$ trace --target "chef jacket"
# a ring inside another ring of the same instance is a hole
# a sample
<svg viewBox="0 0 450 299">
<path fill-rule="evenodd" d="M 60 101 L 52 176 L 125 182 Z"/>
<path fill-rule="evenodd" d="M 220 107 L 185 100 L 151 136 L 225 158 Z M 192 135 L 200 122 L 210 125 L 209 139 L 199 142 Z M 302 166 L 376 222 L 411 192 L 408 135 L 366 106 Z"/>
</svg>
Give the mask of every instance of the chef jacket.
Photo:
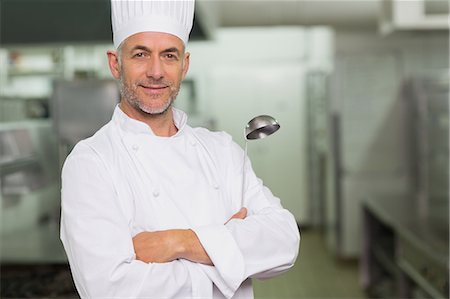
<svg viewBox="0 0 450 299">
<path fill-rule="evenodd" d="M 182 111 L 172 108 L 174 120 L 179 132 L 170 137 L 156 136 L 146 124 L 128 117 L 117 105 L 111 121 L 91 137 L 78 143 L 65 161 L 62 173 L 62 194 L 61 239 L 67 254 L 76 287 L 81 298 L 253 298 L 251 278 L 269 278 L 286 271 L 293 265 L 298 253 L 300 237 L 296 222 L 292 214 L 282 207 L 280 203 L 255 175 L 247 159 L 245 170 L 244 203 L 248 210 L 247 218 L 227 220 L 240 209 L 244 152 L 226 133 L 209 131 L 203 128 L 193 128 L 186 124 L 187 116 Z M 214 265 L 210 266 L 181 259 L 165 263 L 146 263 L 136 259 L 132 239 L 139 232 L 189 228 L 195 232 Z"/>
</svg>

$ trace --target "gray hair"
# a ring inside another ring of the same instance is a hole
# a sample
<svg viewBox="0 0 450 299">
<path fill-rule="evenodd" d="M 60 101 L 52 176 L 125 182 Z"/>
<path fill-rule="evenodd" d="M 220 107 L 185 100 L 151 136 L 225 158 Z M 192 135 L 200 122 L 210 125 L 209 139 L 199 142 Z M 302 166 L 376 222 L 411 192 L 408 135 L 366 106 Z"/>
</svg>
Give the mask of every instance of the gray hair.
<svg viewBox="0 0 450 299">
<path fill-rule="evenodd" d="M 117 58 L 119 66 L 120 68 L 122 65 L 122 58 L 121 60 L 122 53 L 123 41 L 118 47 L 116 51 Z"/>
</svg>

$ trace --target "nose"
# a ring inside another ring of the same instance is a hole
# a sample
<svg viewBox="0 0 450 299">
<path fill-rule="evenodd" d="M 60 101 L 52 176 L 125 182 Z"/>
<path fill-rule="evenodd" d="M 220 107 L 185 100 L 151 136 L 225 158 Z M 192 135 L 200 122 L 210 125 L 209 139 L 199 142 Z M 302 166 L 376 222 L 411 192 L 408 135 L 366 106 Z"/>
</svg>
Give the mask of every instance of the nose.
<svg viewBox="0 0 450 299">
<path fill-rule="evenodd" d="M 159 57 L 152 57 L 149 62 L 147 66 L 146 73 L 147 77 L 152 78 L 156 80 L 163 78 L 164 74 L 164 67 Z"/>
</svg>

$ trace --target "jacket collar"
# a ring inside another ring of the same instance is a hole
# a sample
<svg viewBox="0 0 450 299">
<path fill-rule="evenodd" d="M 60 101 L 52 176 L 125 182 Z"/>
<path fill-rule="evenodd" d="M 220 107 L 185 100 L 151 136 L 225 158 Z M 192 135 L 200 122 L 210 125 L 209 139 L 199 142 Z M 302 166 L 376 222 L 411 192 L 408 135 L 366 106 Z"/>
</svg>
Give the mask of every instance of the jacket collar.
<svg viewBox="0 0 450 299">
<path fill-rule="evenodd" d="M 117 104 L 114 111 L 112 119 L 114 123 L 118 125 L 124 130 L 128 132 L 149 134 L 153 136 L 156 136 L 148 125 L 142 122 L 135 119 L 131 118 L 122 111 L 119 104 Z M 174 123 L 178 130 L 176 134 L 170 137 L 175 137 L 181 135 L 187 123 L 187 116 L 184 112 L 173 107 L 171 107 L 173 115 Z"/>
</svg>

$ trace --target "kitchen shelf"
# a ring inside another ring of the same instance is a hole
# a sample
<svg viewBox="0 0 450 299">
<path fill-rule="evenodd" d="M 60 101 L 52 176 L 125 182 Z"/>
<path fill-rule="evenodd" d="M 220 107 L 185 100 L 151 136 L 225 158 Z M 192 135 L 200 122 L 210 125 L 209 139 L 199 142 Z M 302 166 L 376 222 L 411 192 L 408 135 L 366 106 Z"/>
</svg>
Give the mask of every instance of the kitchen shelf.
<svg viewBox="0 0 450 299">
<path fill-rule="evenodd" d="M 8 76 L 12 77 L 21 76 L 60 76 L 62 73 L 62 71 L 57 71 L 53 70 L 45 71 L 34 70 L 30 71 L 24 70 L 9 70 L 8 72 Z"/>
<path fill-rule="evenodd" d="M 449 266 L 449 259 L 448 255 L 449 249 L 448 204 L 430 209 L 427 216 L 421 215 L 420 211 L 417 206 L 417 199 L 410 195 L 392 196 L 385 196 L 379 195 L 370 198 L 366 198 L 363 202 L 364 231 L 363 236 L 364 240 L 361 261 L 361 274 L 364 288 L 369 291 L 377 288 L 381 281 L 391 281 L 393 286 L 392 293 L 387 297 L 411 298 L 414 289 L 419 289 L 432 298 L 448 298 Z"/>
<path fill-rule="evenodd" d="M 373 249 L 373 254 L 375 259 L 383 268 L 386 271 L 393 277 L 394 277 L 398 274 L 399 270 L 397 265 L 396 264 L 394 257 L 391 253 L 386 251 L 386 249 L 378 245 L 375 245 Z"/>
<path fill-rule="evenodd" d="M 398 262 L 400 269 L 406 273 L 416 284 L 420 286 L 420 288 L 424 290 L 426 294 L 430 294 L 432 298 L 449 298 L 438 290 L 431 284 L 425 279 L 423 277 L 415 268 L 405 261 L 401 260 Z"/>
<path fill-rule="evenodd" d="M 39 161 L 37 160 L 36 156 L 30 156 L 26 157 L 23 157 L 12 160 L 8 160 L 0 161 L 0 175 L 2 175 L 10 173 L 17 171 L 17 170 L 39 165 Z"/>
</svg>

